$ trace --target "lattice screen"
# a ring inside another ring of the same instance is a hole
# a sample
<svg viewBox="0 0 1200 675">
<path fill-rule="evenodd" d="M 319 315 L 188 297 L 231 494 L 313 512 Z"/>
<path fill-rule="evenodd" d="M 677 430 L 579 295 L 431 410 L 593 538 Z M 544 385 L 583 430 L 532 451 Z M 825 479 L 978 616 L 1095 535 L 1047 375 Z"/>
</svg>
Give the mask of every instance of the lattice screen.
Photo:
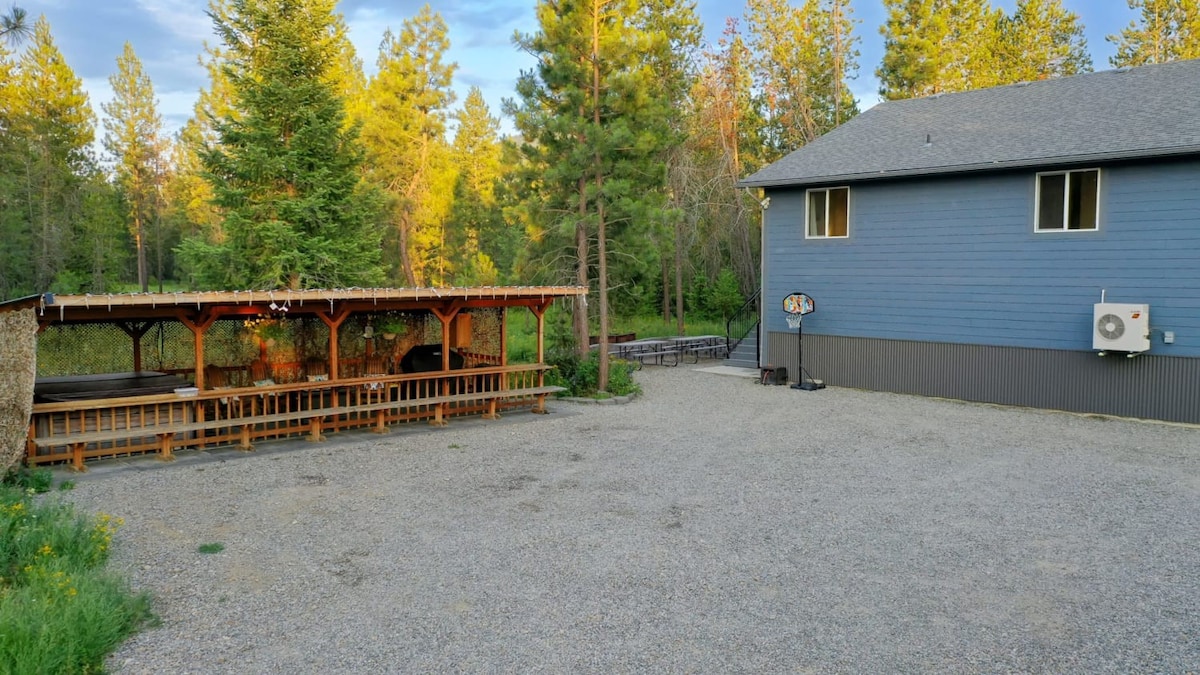
<svg viewBox="0 0 1200 675">
<path fill-rule="evenodd" d="M 329 337 L 328 328 L 319 318 L 308 316 L 274 318 L 277 329 L 265 343 L 255 333 L 254 319 L 242 317 L 217 320 L 205 334 L 205 363 L 226 367 L 246 366 L 260 357 L 264 345 L 267 359 L 272 364 L 303 363 L 311 359 L 326 361 Z M 41 377 L 127 372 L 133 370 L 133 339 L 117 325 L 99 323 L 50 326 L 38 336 L 37 374 Z M 442 323 L 429 311 L 413 311 L 351 316 L 339 329 L 339 359 L 352 361 L 365 358 L 368 343 L 363 337 L 368 321 L 373 327 L 372 349 L 398 361 L 409 348 L 422 344 L 439 344 L 442 338 Z M 183 325 L 172 320 L 152 325 L 141 338 L 142 370 L 189 371 L 195 367 L 193 334 Z M 497 358 L 501 355 L 500 334 L 503 308 L 464 310 L 470 317 L 471 333 L 470 343 L 461 347 L 468 352 Z M 408 328 L 393 340 L 384 340 L 378 327 L 388 318 L 399 318 Z"/>
<path fill-rule="evenodd" d="M 412 347 L 424 344 L 440 344 L 442 340 L 442 324 L 435 315 L 428 311 L 396 312 L 351 316 L 339 329 L 339 358 L 344 361 L 365 358 L 367 341 L 363 337 L 368 321 L 372 326 L 373 339 L 372 349 L 374 353 L 388 356 L 397 361 Z M 462 313 L 470 316 L 471 332 L 470 344 L 461 346 L 466 351 L 498 358 L 501 354 L 500 333 L 503 312 L 501 308 L 466 309 Z M 385 340 L 379 327 L 389 318 L 398 318 L 407 326 L 405 332 L 392 340 Z"/>
</svg>

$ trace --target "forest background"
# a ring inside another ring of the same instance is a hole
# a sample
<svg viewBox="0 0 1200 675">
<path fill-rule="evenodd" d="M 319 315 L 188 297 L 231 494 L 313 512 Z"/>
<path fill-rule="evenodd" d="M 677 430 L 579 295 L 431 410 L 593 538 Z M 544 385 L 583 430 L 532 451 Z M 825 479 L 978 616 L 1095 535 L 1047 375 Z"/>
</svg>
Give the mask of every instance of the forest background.
<svg viewBox="0 0 1200 675">
<path fill-rule="evenodd" d="M 744 16 L 728 19 L 715 41 L 708 41 L 694 2 L 683 0 L 545 0 L 536 3 L 536 27 L 512 36 L 512 45 L 532 60 L 499 110 L 491 109 L 478 86 L 458 100 L 447 22 L 428 6 L 383 34 L 377 54 L 357 54 L 335 0 L 210 0 L 207 13 L 216 36 L 198 57 L 209 76 L 190 117 L 175 134 L 165 129 L 154 85 L 129 42 L 108 78 L 113 94 L 97 120 L 81 80 L 62 56 L 49 22 L 12 6 L 0 21 L 0 298 L 50 291 L 99 293 L 146 290 L 578 283 L 594 289 L 592 304 L 574 310 L 574 335 L 608 331 L 610 315 L 660 315 L 683 326 L 684 315 L 725 317 L 758 289 L 760 195 L 736 188 L 736 181 L 857 115 L 861 104 L 852 86 L 866 68 L 876 76 L 882 100 L 907 98 L 1200 56 L 1200 0 L 1127 0 L 1134 21 L 1108 37 L 1109 63 L 1093 64 L 1080 17 L 1057 0 L 1017 0 L 1010 11 L 983 0 L 883 0 L 884 25 L 862 26 L 851 0 L 746 0 Z M 881 33 L 885 49 L 879 63 L 859 63 L 863 31 Z M 376 62 L 369 77 L 362 59 Z"/>
</svg>

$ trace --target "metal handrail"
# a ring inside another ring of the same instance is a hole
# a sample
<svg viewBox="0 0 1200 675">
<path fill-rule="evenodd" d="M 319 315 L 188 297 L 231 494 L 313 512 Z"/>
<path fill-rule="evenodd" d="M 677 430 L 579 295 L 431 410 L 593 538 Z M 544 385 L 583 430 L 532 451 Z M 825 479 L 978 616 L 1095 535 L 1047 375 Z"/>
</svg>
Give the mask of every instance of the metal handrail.
<svg viewBox="0 0 1200 675">
<path fill-rule="evenodd" d="M 750 332 L 759 324 L 760 318 L 759 304 L 761 293 L 760 288 L 736 310 L 726 322 L 726 330 L 727 354 L 732 354 L 733 351 Z M 756 342 L 756 362 L 759 356 L 759 346 Z"/>
</svg>

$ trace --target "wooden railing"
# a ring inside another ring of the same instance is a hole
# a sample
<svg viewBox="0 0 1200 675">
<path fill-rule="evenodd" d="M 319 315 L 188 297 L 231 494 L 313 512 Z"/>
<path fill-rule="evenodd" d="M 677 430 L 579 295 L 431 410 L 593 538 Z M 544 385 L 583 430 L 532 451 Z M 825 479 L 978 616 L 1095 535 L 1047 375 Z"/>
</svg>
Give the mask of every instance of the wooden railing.
<svg viewBox="0 0 1200 675">
<path fill-rule="evenodd" d="M 525 406 L 544 413 L 544 397 L 562 388 L 544 386 L 545 365 L 488 366 L 419 374 L 379 375 L 321 382 L 298 382 L 260 387 L 242 386 L 202 391 L 190 397 L 167 394 L 35 404 L 27 442 L 27 463 L 33 465 L 68 461 L 81 470 L 86 459 L 156 452 L 168 460 L 175 449 L 235 443 L 250 450 L 254 440 L 308 434 L 312 440 L 321 440 L 323 431 L 370 427 L 383 433 L 392 424 L 422 420 L 443 425 L 451 416 L 478 414 L 493 418 L 503 409 Z"/>
</svg>

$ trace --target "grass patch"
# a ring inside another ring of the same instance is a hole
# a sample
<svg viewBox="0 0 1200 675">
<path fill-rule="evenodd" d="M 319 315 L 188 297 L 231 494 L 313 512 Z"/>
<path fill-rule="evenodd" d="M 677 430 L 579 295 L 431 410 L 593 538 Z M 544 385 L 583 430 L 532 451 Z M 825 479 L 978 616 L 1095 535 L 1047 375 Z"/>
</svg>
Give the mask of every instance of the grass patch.
<svg viewBox="0 0 1200 675">
<path fill-rule="evenodd" d="M 507 332 L 508 358 L 511 363 L 536 363 L 536 335 L 537 323 L 531 312 L 514 312 L 509 314 L 507 321 Z M 614 318 L 609 331 L 610 335 L 634 333 L 638 339 L 677 336 L 677 324 L 673 319 L 665 323 L 660 315 Z M 569 348 L 572 339 L 569 314 L 556 305 L 547 312 L 545 344 L 547 353 Z M 726 332 L 725 322 L 721 320 L 696 320 L 687 320 L 684 333 L 688 335 L 715 335 L 724 336 Z M 597 330 L 593 325 L 591 333 L 596 334 Z"/>
<path fill-rule="evenodd" d="M 217 542 L 201 544 L 198 548 L 198 552 L 202 554 L 215 554 L 225 550 L 224 544 Z"/>
<path fill-rule="evenodd" d="M 124 580 L 105 569 L 113 536 L 122 522 L 104 514 L 92 516 L 79 515 L 71 505 L 48 499 L 43 501 L 33 499 L 35 490 L 18 481 L 0 484 L 0 672 L 27 673 L 60 673 L 103 672 L 105 657 L 133 632 L 154 620 L 148 594 L 134 594 Z"/>
<path fill-rule="evenodd" d="M 610 334 L 636 333 L 638 339 L 648 338 L 671 337 L 678 335 L 676 321 L 663 322 L 661 315 L 656 317 L 634 317 L 615 320 Z M 726 332 L 725 322 L 718 320 L 688 320 L 685 325 L 684 334 L 689 336 L 708 335 L 717 335 L 724 336 Z"/>
<path fill-rule="evenodd" d="M 32 494 L 41 494 L 49 491 L 53 483 L 53 476 L 50 469 L 31 469 L 23 466 L 18 468 L 10 469 L 3 477 L 0 484 L 28 492 Z"/>
</svg>

